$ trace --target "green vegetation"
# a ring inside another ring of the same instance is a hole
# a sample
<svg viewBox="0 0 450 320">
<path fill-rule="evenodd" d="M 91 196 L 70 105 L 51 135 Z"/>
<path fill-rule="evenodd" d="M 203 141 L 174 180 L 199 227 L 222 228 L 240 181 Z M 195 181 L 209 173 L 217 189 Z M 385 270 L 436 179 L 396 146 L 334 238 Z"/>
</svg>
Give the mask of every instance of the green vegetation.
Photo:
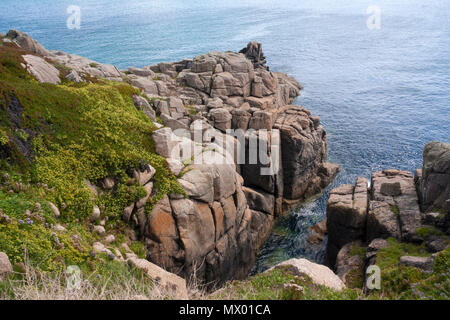
<svg viewBox="0 0 450 320">
<path fill-rule="evenodd" d="M 350 252 L 350 256 L 354 256 L 357 255 L 362 259 L 364 260 L 366 252 L 366 247 L 363 247 L 359 242 L 355 242 L 352 247 Z"/>
<path fill-rule="evenodd" d="M 357 299 L 360 293 L 355 290 L 346 289 L 341 292 L 337 292 L 324 286 L 314 284 L 309 277 L 304 275 L 300 276 L 296 276 L 288 267 L 274 268 L 270 271 L 256 275 L 244 281 L 235 281 L 228 283 L 225 287 L 209 297 L 212 299 L 225 299 L 276 300 L 315 300 L 330 299 L 334 300 L 353 299 Z M 285 287 L 285 284 L 297 285 L 303 288 L 303 293 L 293 288 Z"/>
<path fill-rule="evenodd" d="M 390 208 L 391 212 L 392 212 L 397 216 L 399 216 L 400 212 L 399 213 L 399 209 L 397 205 L 391 205 Z"/>
<path fill-rule="evenodd" d="M 372 293 L 371 298 L 396 299 L 448 299 L 450 294 L 450 249 L 445 250 L 437 255 L 434 265 L 434 272 L 428 273 L 416 268 L 399 265 L 399 258 L 406 255 L 427 257 L 431 255 L 425 249 L 424 245 L 417 245 L 410 243 L 403 243 L 391 238 L 392 239 L 388 239 L 389 247 L 379 250 L 376 260 L 376 264 L 381 268 L 381 291 Z"/>
<path fill-rule="evenodd" d="M 213 299 L 271 299 L 292 300 L 303 299 L 307 300 L 338 299 L 365 299 L 369 300 L 378 299 L 450 299 L 450 248 L 436 255 L 433 272 L 428 273 L 416 268 L 399 265 L 399 260 L 401 256 L 407 255 L 427 257 L 432 255 L 426 252 L 424 245 L 418 245 L 400 242 L 390 237 L 388 241 L 388 247 L 379 250 L 375 264 L 381 268 L 381 290 L 373 290 L 364 295 L 362 289 L 363 283 L 363 273 L 355 270 L 354 281 L 351 274 L 349 288 L 341 292 L 337 292 L 326 287 L 314 284 L 308 276 L 297 276 L 287 267 L 277 268 L 242 281 L 234 281 L 227 283 L 225 287 L 209 297 Z M 365 248 L 356 244 L 352 249 L 351 255 L 363 255 Z M 292 286 L 293 283 L 304 288 L 299 290 Z"/>
<path fill-rule="evenodd" d="M 20 51 L 13 48 L 2 49 L 0 56 L 0 100 L 1 104 L 0 117 L 0 126 L 2 141 L 8 136 L 11 156 L 2 163 L 3 170 L 24 173 L 23 179 L 32 183 L 43 182 L 56 191 L 48 198 L 60 207 L 65 206 L 63 217 L 67 219 L 84 218 L 92 211 L 92 195 L 85 183 L 85 179 L 94 182 L 109 176 L 119 177 L 121 183 L 113 196 L 115 204 L 109 199 L 102 199 L 109 213 L 118 214 L 117 209 L 136 199 L 132 195 L 140 195 L 137 186 L 126 186 L 126 170 L 145 162 L 150 163 L 156 170 L 156 187 L 160 192 L 153 200 L 157 200 L 170 191 L 180 191 L 175 178 L 170 172 L 163 158 L 155 154 L 151 135 L 155 128 L 145 115 L 134 107 L 131 96 L 140 93 L 127 84 L 103 81 L 95 84 L 76 84 L 70 83 L 60 86 L 39 83 L 26 74 L 20 65 L 21 60 Z M 26 141 L 30 138 L 24 130 L 32 133 L 30 146 L 34 158 L 30 164 L 11 139 L 14 134 L 22 140 Z M 23 109 L 13 114 L 7 107 L 13 96 L 18 100 Z"/>
<path fill-rule="evenodd" d="M 419 228 L 416 231 L 418 235 L 424 239 L 428 238 L 430 236 L 440 236 L 444 234 L 439 230 L 436 228 L 432 226 L 424 226 Z"/>
<path fill-rule="evenodd" d="M 92 254 L 92 244 L 100 239 L 92 231 L 88 218 L 96 204 L 101 210 L 101 218 L 107 221 L 106 230 L 122 242 L 128 241 L 123 235 L 132 230 L 121 219 L 123 208 L 145 196 L 145 188 L 130 180 L 130 172 L 147 162 L 156 169 L 154 189 L 156 194 L 150 198 L 146 206 L 146 212 L 150 212 L 153 205 L 167 193 L 184 193 L 169 169 L 165 160 L 154 152 L 152 133 L 155 129 L 152 122 L 133 105 L 132 96 L 141 92 L 127 84 L 96 79 L 83 83 L 65 81 L 60 85 L 39 83 L 22 68 L 22 56 L 25 52 L 11 44 L 0 46 L 0 169 L 3 175 L 0 182 L 0 211 L 9 217 L 7 221 L 0 217 L 0 251 L 7 253 L 12 263 L 18 267 L 27 260 L 41 272 L 58 272 L 68 265 L 77 265 L 87 274 L 94 272 L 104 275 L 112 269 L 116 261 L 108 261 L 108 257 Z M 106 177 L 113 177 L 116 182 L 114 189 L 96 196 L 85 181 L 97 184 Z M 129 246 L 140 257 L 145 257 L 145 247 L 141 242 L 135 242 Z M 48 204 L 50 200 L 60 209 L 61 217 L 57 222 Z M 54 226 L 58 223 L 64 226 L 65 231 L 55 231 Z M 56 64 L 62 75 L 70 70 Z M 118 241 L 109 247 L 114 252 L 114 247 L 119 245 Z"/>
</svg>

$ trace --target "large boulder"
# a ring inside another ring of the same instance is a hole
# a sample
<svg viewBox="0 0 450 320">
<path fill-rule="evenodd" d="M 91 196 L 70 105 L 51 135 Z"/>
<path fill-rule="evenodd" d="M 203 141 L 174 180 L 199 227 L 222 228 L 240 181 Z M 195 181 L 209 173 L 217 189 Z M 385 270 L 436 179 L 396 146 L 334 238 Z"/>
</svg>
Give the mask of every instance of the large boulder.
<svg viewBox="0 0 450 320">
<path fill-rule="evenodd" d="M 151 107 L 149 103 L 144 97 L 136 95 L 133 95 L 132 99 L 134 104 L 137 109 L 143 111 L 143 112 L 150 120 L 155 121 L 156 119 L 156 114 L 152 107 Z"/>
<path fill-rule="evenodd" d="M 421 205 L 421 209 L 424 211 L 429 211 L 435 209 L 444 209 L 445 203 L 450 197 L 450 143 L 434 142 L 430 142 L 425 147 L 423 155 L 423 162 L 422 175 L 420 179 L 418 188 Z"/>
<path fill-rule="evenodd" d="M 406 171 L 392 170 L 383 170 L 385 171 L 373 173 L 371 184 L 371 195 L 367 226 L 367 241 L 377 238 L 393 237 L 407 241 L 415 241 L 419 240 L 415 230 L 421 226 L 421 214 L 418 202 L 418 198 L 413 177 L 411 173 Z"/>
<path fill-rule="evenodd" d="M 326 162 L 326 154 L 327 144 L 325 138 L 326 134 L 322 126 L 316 123 L 310 112 L 305 108 L 297 106 L 285 106 L 280 110 L 275 121 L 274 128 L 279 129 L 281 138 L 281 147 L 284 189 L 283 197 L 292 200 L 302 199 L 310 187 L 314 177 L 318 176 L 318 172 L 323 162 Z"/>
<path fill-rule="evenodd" d="M 163 290 L 163 294 L 167 294 L 169 298 L 188 300 L 188 295 L 186 285 L 186 281 L 182 278 L 172 273 L 170 273 L 161 268 L 145 259 L 131 258 L 127 260 L 127 261 L 130 266 L 143 271 L 146 275 L 157 283 Z"/>
<path fill-rule="evenodd" d="M 303 259 L 291 259 L 281 263 L 270 269 L 269 271 L 273 269 L 273 268 L 286 267 L 296 275 L 300 276 L 305 275 L 311 278 L 312 282 L 317 285 L 321 285 L 337 291 L 341 291 L 346 288 L 345 284 L 342 281 L 333 271 L 326 266 L 314 263 L 302 258 Z"/>
<path fill-rule="evenodd" d="M 58 84 L 61 82 L 59 70 L 49 63 L 42 58 L 34 55 L 24 55 L 23 58 L 26 63 L 26 67 L 28 72 L 36 78 L 39 82 L 43 83 L 47 83 Z"/>
<path fill-rule="evenodd" d="M 422 270 L 426 272 L 432 272 L 433 270 L 434 261 L 433 257 L 428 257 L 408 256 L 401 256 L 399 260 L 399 265 L 404 265 L 410 267 L 414 267 Z"/>
<path fill-rule="evenodd" d="M 333 266 L 337 254 L 342 247 L 346 244 L 364 238 L 367 218 L 368 190 L 368 182 L 366 178 L 359 177 L 354 185 L 342 185 L 334 189 L 330 193 L 330 197 L 327 204 L 327 223 L 328 235 L 327 254 L 328 262 Z"/>
<path fill-rule="evenodd" d="M 50 53 L 40 44 L 35 40 L 25 33 L 15 30 L 11 30 L 7 33 L 6 37 L 13 41 L 15 43 L 20 47 L 25 50 L 44 57 L 50 55 Z"/>
<path fill-rule="evenodd" d="M 239 52 L 242 53 L 246 56 L 247 60 L 248 59 L 252 62 L 255 69 L 260 68 L 264 68 L 268 70 L 268 67 L 264 64 L 266 64 L 266 60 L 264 54 L 262 50 L 262 46 L 260 43 L 254 42 L 249 42 L 246 48 L 244 48 Z"/>
</svg>

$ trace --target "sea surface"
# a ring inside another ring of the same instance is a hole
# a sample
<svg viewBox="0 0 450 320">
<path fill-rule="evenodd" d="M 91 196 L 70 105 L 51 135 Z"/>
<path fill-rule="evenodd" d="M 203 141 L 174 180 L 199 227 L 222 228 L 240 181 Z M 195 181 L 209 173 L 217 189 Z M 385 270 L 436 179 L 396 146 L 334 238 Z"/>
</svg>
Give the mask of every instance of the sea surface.
<svg viewBox="0 0 450 320">
<path fill-rule="evenodd" d="M 371 172 L 391 168 L 413 171 L 421 166 L 423 148 L 427 142 L 435 140 L 450 142 L 450 0 L 340 0 L 215 1 L 163 0 L 69 0 L 0 0 L 0 32 L 6 33 L 11 27 L 26 32 L 50 49 L 56 49 L 85 56 L 103 63 L 110 63 L 122 68 L 133 66 L 139 67 L 165 61 L 175 61 L 211 51 L 240 50 L 250 41 L 261 42 L 271 70 L 285 72 L 295 77 L 305 87 L 296 103 L 306 107 L 319 116 L 328 134 L 328 160 L 340 164 L 341 172 L 331 187 L 344 183 L 353 183 L 357 176 L 370 177 Z M 329 188 L 320 197 L 305 204 L 277 223 L 259 256 L 254 272 L 260 271 L 278 262 L 294 257 L 305 257 L 319 262 L 323 262 L 325 242 L 320 246 L 312 246 L 306 242 L 308 227 L 324 218 Z M 67 24 L 69 5 L 78 5 L 81 11 L 80 29 L 68 29 Z"/>
</svg>

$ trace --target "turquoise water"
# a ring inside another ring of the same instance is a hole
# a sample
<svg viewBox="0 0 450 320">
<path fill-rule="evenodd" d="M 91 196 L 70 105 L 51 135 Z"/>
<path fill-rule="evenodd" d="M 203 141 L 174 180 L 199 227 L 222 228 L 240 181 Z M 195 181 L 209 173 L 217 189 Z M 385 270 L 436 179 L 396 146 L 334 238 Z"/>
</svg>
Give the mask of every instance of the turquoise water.
<svg viewBox="0 0 450 320">
<path fill-rule="evenodd" d="M 353 182 L 357 176 L 369 177 L 371 172 L 387 168 L 397 168 L 411 171 L 421 166 L 423 146 L 432 139 L 450 142 L 450 1 L 397 0 L 325 1 L 168 1 L 104 0 L 98 1 L 0 0 L 0 32 L 13 28 L 27 32 L 48 48 L 79 54 L 104 63 L 112 63 L 121 68 L 147 65 L 163 61 L 175 61 L 213 50 L 240 50 L 250 40 L 260 41 L 272 70 L 286 72 L 296 77 L 305 88 L 296 103 L 304 105 L 321 118 L 328 133 L 329 160 L 341 165 L 342 170 L 333 185 Z M 306 243 L 306 228 L 325 217 L 326 192 L 322 197 L 294 211 L 292 215 L 281 221 L 260 255 L 255 270 L 262 270 L 271 264 L 290 257 L 304 256 L 320 262 L 323 258 L 323 245 L 317 249 Z M 71 3 L 81 7 L 81 30 L 71 30 L 66 28 L 67 8 Z M 369 16 L 365 11 L 372 5 L 378 5 L 381 11 L 381 29 L 370 30 L 365 23 Z"/>
</svg>

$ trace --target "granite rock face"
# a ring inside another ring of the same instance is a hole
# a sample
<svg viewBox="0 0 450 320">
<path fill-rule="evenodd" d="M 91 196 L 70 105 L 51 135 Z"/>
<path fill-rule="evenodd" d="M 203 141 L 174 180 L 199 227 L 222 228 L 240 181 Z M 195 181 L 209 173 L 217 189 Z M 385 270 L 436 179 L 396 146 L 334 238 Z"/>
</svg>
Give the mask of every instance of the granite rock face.
<svg viewBox="0 0 450 320">
<path fill-rule="evenodd" d="M 421 226 L 421 214 L 413 177 L 410 172 L 394 170 L 386 170 L 380 173 L 374 173 L 372 176 L 372 183 L 370 205 L 368 216 L 367 231 L 367 240 L 378 238 L 394 237 L 406 241 L 417 241 L 416 229 Z"/>
<path fill-rule="evenodd" d="M 413 177 L 410 172 L 395 170 L 383 170 L 385 171 L 372 173 L 370 190 L 367 189 L 367 179 L 358 177 L 355 186 L 342 185 L 332 190 L 327 206 L 327 223 L 329 235 L 329 241 L 327 245 L 327 254 L 329 265 L 334 265 L 336 254 L 345 244 L 358 240 L 368 242 L 374 239 L 392 237 L 405 241 L 421 241 L 415 232 L 422 224 L 422 218 Z"/>
<path fill-rule="evenodd" d="M 334 265 L 335 259 L 339 251 L 345 244 L 350 243 L 356 240 L 364 238 L 366 229 L 368 197 L 368 182 L 366 178 L 359 177 L 354 185 L 342 185 L 334 189 L 330 193 L 330 197 L 327 204 L 327 226 L 328 232 L 327 255 L 330 264 Z"/>
<path fill-rule="evenodd" d="M 146 244 L 148 260 L 169 271 L 188 278 L 194 274 L 201 280 L 214 285 L 233 279 L 246 277 L 255 260 L 258 251 L 269 234 L 275 218 L 306 198 L 320 191 L 334 179 L 339 167 L 326 162 L 326 135 L 319 118 L 303 107 L 291 105 L 303 87 L 294 79 L 285 74 L 269 71 L 260 43 L 252 42 L 240 52 L 212 52 L 176 62 L 153 65 L 119 71 L 115 66 L 99 63 L 83 57 L 59 51 L 48 51 L 27 35 L 12 31 L 8 38 L 22 48 L 35 54 L 32 59 L 40 59 L 53 68 L 52 64 L 66 67 L 71 72 L 64 77 L 73 82 L 91 81 L 95 78 L 125 82 L 139 88 L 142 94 L 131 97 L 135 107 L 143 112 L 159 129 L 152 133 L 156 152 L 167 160 L 169 166 L 188 196 L 173 194 L 166 196 L 154 205 L 151 214 L 145 212 L 145 203 L 155 195 L 154 169 L 145 166 L 135 169 L 129 180 L 140 183 L 146 191 L 145 197 L 123 209 L 123 219 L 137 228 Z M 30 68 L 30 73 L 41 81 L 57 83 L 55 70 L 36 73 Z M 107 190 L 114 188 L 114 180 L 102 182 L 100 188 Z"/>
<path fill-rule="evenodd" d="M 355 247 L 360 247 L 361 243 L 357 241 L 348 243 L 342 247 L 337 256 L 336 261 L 336 273 L 343 282 L 349 287 L 361 287 L 364 276 L 364 270 L 365 264 L 364 257 L 357 253 L 354 253 Z"/>
<path fill-rule="evenodd" d="M 44 60 L 44 59 L 34 55 L 24 55 L 23 58 L 26 63 L 26 67 L 27 71 L 35 77 L 39 82 L 43 83 L 47 83 L 58 84 L 61 82 L 60 77 L 60 72 L 52 65 Z"/>
<path fill-rule="evenodd" d="M 15 30 L 11 30 L 7 33 L 6 37 L 15 43 L 20 47 L 25 50 L 30 52 L 44 57 L 50 55 L 50 53 L 40 44 L 35 40 L 30 37 L 30 36 L 22 32 Z"/>
<path fill-rule="evenodd" d="M 428 236 L 418 231 L 422 228 L 437 228 L 448 234 L 449 220 L 448 210 L 450 179 L 448 175 L 450 167 L 450 144 L 438 142 L 432 142 L 426 145 L 424 152 L 423 169 L 416 170 L 414 178 L 409 171 L 389 170 L 372 173 L 370 187 L 367 192 L 367 180 L 359 177 L 355 185 L 342 185 L 332 190 L 327 205 L 327 224 L 329 236 L 327 247 L 328 264 L 335 266 L 337 252 L 353 242 L 370 243 L 367 253 L 371 253 L 371 246 L 381 245 L 386 238 L 392 237 L 404 242 L 425 243 L 428 250 L 433 253 L 445 250 L 446 243 L 443 239 L 436 236 Z M 414 259 L 405 258 L 405 265 L 413 264 Z M 371 256 L 366 258 L 370 262 Z"/>
<path fill-rule="evenodd" d="M 425 147 L 423 155 L 423 167 L 417 178 L 418 182 L 419 195 L 421 202 L 421 207 L 424 212 L 436 209 L 446 209 L 448 201 L 450 198 L 450 143 L 433 142 L 429 142 Z"/>
</svg>

